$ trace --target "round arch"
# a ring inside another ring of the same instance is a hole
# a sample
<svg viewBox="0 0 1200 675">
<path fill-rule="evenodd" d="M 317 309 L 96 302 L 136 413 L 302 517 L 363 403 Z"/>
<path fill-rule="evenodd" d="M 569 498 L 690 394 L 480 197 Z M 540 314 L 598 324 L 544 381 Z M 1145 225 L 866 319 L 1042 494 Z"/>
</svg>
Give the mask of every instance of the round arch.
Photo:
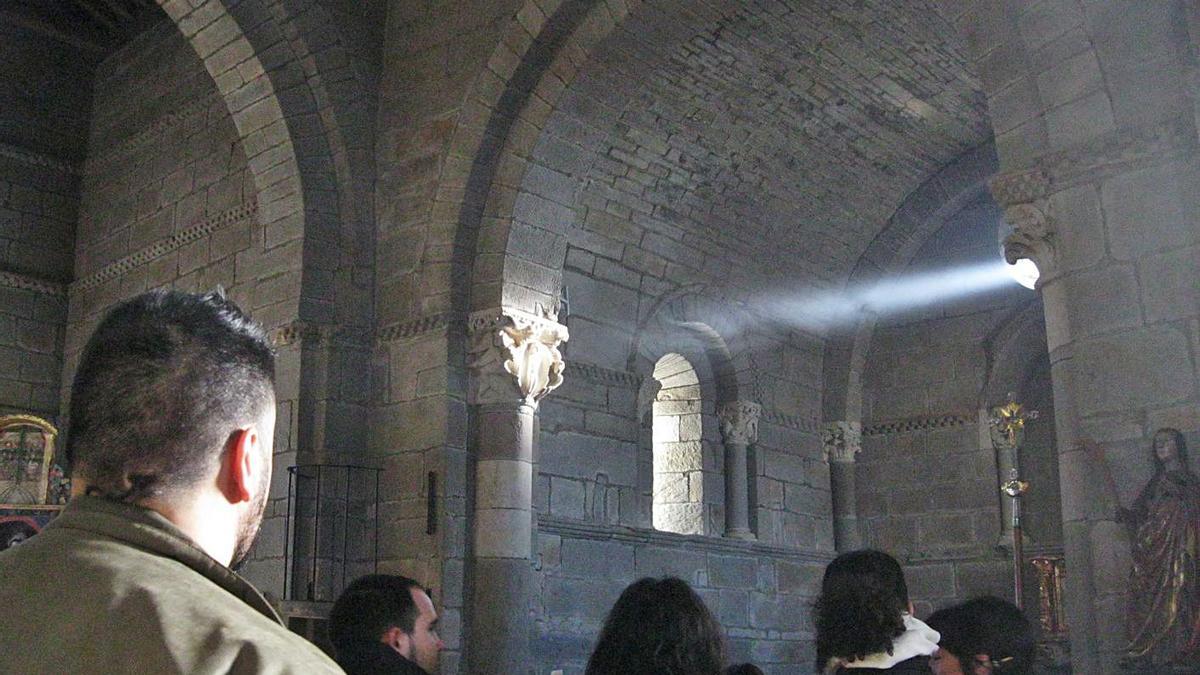
<svg viewBox="0 0 1200 675">
<path fill-rule="evenodd" d="M 965 153 L 929 179 L 910 195 L 895 212 L 879 235 L 869 244 L 847 280 L 847 286 L 868 282 L 902 271 L 912 260 L 926 240 L 935 233 L 966 204 L 988 194 L 987 180 L 998 170 L 994 144 L 988 142 Z M 862 422 L 863 396 L 862 376 L 876 323 L 875 317 L 867 317 L 846 333 L 832 336 L 827 342 L 825 353 L 825 371 L 824 418 L 829 421 Z"/>
</svg>

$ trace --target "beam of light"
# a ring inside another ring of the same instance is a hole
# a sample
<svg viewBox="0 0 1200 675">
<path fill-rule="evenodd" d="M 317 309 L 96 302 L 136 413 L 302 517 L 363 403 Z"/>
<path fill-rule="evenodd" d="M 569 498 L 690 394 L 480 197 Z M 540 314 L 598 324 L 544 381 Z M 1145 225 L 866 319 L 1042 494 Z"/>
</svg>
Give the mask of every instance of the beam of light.
<svg viewBox="0 0 1200 675">
<path fill-rule="evenodd" d="M 866 284 L 850 287 L 840 292 L 820 291 L 814 293 L 789 295 L 775 294 L 758 298 L 756 303 L 766 307 L 776 320 L 793 327 L 819 332 L 854 325 L 868 315 L 885 316 L 964 298 L 994 290 L 1016 287 L 1014 279 L 1003 260 L 983 264 L 882 279 Z"/>
<path fill-rule="evenodd" d="M 1014 280 L 1022 286 L 1031 290 L 1035 289 L 1036 283 L 1041 273 L 1033 260 L 1026 258 L 1021 258 L 1014 264 L 1006 264 L 1006 270 Z"/>
</svg>

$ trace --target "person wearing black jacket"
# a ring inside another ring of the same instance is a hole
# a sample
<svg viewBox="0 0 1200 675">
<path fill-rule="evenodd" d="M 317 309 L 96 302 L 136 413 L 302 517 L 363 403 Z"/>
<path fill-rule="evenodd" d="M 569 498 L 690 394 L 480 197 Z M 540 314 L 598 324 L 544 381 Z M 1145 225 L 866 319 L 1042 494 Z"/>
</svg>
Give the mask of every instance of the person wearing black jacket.
<svg viewBox="0 0 1200 675">
<path fill-rule="evenodd" d="M 372 574 L 359 578 L 348 586 L 334 604 L 330 614 L 329 627 L 330 638 L 335 650 L 337 663 L 350 675 L 430 675 L 437 671 L 439 652 L 445 647 L 437 633 L 438 617 L 427 591 L 412 579 L 397 575 Z"/>
</svg>

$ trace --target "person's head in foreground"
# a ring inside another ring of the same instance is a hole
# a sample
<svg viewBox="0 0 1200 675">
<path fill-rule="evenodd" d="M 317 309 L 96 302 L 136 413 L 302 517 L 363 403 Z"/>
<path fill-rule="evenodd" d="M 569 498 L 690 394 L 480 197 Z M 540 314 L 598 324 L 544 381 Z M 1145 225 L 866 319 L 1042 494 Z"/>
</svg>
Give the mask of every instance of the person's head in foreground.
<svg viewBox="0 0 1200 675">
<path fill-rule="evenodd" d="M 928 623 L 941 633 L 939 649 L 930 659 L 931 670 L 936 675 L 1022 675 L 1031 672 L 1035 658 L 1036 638 L 1032 625 L 1015 605 L 1003 599 L 986 596 L 970 600 L 963 604 L 940 610 L 930 616 Z"/>
<path fill-rule="evenodd" d="M 270 603 L 248 582 L 230 570 L 246 557 L 262 519 L 271 481 L 274 420 L 274 356 L 265 331 L 219 291 L 203 295 L 156 290 L 115 305 L 100 322 L 81 353 L 71 393 L 65 452 L 73 472 L 73 498 L 41 532 L 17 548 L 0 553 L 0 649 L 0 673 L 298 673 L 342 673 L 320 649 L 287 629 Z M 85 590 L 47 595 L 46 588 Z"/>
<path fill-rule="evenodd" d="M 334 604 L 329 618 L 329 633 L 339 664 L 351 675 L 375 673 L 437 672 L 440 651 L 445 647 L 437 632 L 438 617 L 427 591 L 412 579 L 397 575 L 372 574 L 358 579 L 348 586 Z"/>
<path fill-rule="evenodd" d="M 937 649 L 937 633 L 914 618 L 902 569 L 897 561 L 888 554 L 874 550 L 860 550 L 839 555 L 826 567 L 820 595 L 813 610 L 816 631 L 817 671 L 836 672 L 843 667 L 902 671 L 927 669 L 925 658 Z"/>
<path fill-rule="evenodd" d="M 159 512 L 185 531 L 205 552 L 223 564 L 236 566 L 250 549 L 261 522 L 270 484 L 275 413 L 274 388 L 274 356 L 265 331 L 219 291 L 200 296 L 167 290 L 143 294 L 114 307 L 100 323 L 82 353 L 71 392 L 66 454 L 73 471 L 75 492 L 138 505 Z"/>
<path fill-rule="evenodd" d="M 638 580 L 625 589 L 607 616 L 595 648 L 585 671 L 586 675 L 721 675 L 725 659 L 724 632 L 703 601 L 686 582 L 673 576 L 660 579 L 646 578 Z"/>
</svg>

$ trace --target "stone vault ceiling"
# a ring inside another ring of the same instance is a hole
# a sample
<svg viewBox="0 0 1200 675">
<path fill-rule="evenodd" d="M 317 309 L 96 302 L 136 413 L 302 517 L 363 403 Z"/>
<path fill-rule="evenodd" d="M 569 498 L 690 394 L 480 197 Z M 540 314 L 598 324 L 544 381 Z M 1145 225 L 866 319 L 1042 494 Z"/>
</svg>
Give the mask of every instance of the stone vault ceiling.
<svg viewBox="0 0 1200 675">
<path fill-rule="evenodd" d="M 930 4 L 913 0 L 820 0 L 777 2 L 708 3 L 691 0 L 657 0 L 645 3 L 600 45 L 561 105 L 556 123 L 603 130 L 599 158 L 586 170 L 582 202 L 594 209 L 631 190 L 630 181 L 643 183 L 642 198 L 653 204 L 653 212 L 633 208 L 633 221 L 679 235 L 704 256 L 704 267 L 719 269 L 712 251 L 722 251 L 729 272 L 758 287 L 767 277 L 802 279 L 821 285 L 840 283 L 904 198 L 950 160 L 989 138 L 990 130 L 979 82 L 971 73 L 955 31 Z"/>
<path fill-rule="evenodd" d="M 52 39 L 68 43 L 93 56 L 104 56 L 145 29 L 149 24 L 162 18 L 155 0 L 4 0 L 0 5 L 0 22 L 6 22 L 32 30 Z"/>
</svg>

